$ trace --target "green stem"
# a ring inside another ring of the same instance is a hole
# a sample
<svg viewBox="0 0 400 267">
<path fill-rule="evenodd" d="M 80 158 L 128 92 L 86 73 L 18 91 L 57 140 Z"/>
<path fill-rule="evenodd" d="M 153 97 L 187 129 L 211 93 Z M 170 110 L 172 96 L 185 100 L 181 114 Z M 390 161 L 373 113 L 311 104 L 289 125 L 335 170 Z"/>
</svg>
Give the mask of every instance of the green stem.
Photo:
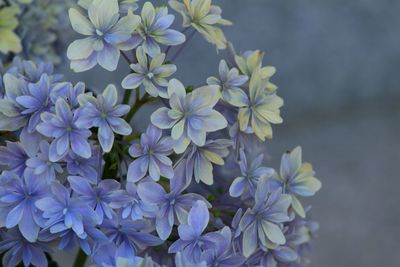
<svg viewBox="0 0 400 267">
<path fill-rule="evenodd" d="M 143 98 L 138 97 L 138 94 L 139 90 L 137 87 L 137 98 L 134 105 L 132 106 L 130 110 L 126 116 L 126 121 L 129 123 L 132 119 L 135 114 L 145 103 L 149 102 L 152 98 L 146 93 L 143 97 Z"/>
<path fill-rule="evenodd" d="M 73 267 L 83 267 L 86 261 L 86 257 L 87 257 L 85 253 L 80 249 L 74 263 Z"/>
<path fill-rule="evenodd" d="M 132 90 L 125 90 L 123 98 L 122 104 L 129 104 L 129 102 L 132 92 Z"/>
</svg>

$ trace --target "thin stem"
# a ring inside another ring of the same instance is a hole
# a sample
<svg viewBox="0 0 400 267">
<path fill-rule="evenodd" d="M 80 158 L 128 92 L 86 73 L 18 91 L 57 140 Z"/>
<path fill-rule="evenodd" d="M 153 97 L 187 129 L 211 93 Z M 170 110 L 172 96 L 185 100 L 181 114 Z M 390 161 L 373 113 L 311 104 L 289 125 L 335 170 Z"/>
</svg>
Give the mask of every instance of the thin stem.
<svg viewBox="0 0 400 267">
<path fill-rule="evenodd" d="M 121 54 L 126 61 L 127 61 L 128 65 L 132 64 L 132 62 L 129 58 L 125 53 L 124 51 L 121 51 Z"/>
<path fill-rule="evenodd" d="M 126 90 L 125 90 L 123 98 L 122 104 L 129 104 L 129 102 L 132 92 L 132 90 L 128 90 L 130 89 Z"/>
<path fill-rule="evenodd" d="M 184 43 L 180 46 L 178 50 L 171 59 L 171 62 L 174 62 L 176 59 L 181 53 L 184 49 L 188 43 L 193 37 L 195 35 L 196 31 L 194 28 L 191 33 L 189 35 L 185 43 Z"/>
<path fill-rule="evenodd" d="M 138 98 L 136 99 L 135 103 L 131 108 L 127 115 L 126 116 L 126 121 L 129 123 L 137 111 L 146 103 L 152 98 L 146 93 L 143 97 L 142 99 Z M 137 88 L 136 90 L 138 91 L 139 89 Z"/>
<path fill-rule="evenodd" d="M 84 251 L 80 249 L 75 260 L 75 262 L 73 266 L 74 267 L 83 267 L 85 264 L 87 255 L 83 252 Z"/>
</svg>

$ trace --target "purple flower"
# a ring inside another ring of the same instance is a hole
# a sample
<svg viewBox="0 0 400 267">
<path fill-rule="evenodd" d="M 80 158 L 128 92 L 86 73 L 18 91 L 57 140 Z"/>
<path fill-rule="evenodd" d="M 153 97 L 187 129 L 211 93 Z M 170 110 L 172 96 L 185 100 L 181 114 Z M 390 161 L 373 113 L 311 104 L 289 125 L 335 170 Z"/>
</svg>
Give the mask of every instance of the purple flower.
<svg viewBox="0 0 400 267">
<path fill-rule="evenodd" d="M 171 135 L 176 142 L 174 149 L 176 153 L 183 153 L 192 140 L 197 146 L 204 146 L 206 142 L 206 133 L 216 131 L 224 128 L 228 125 L 226 119 L 217 111 L 213 108 L 221 97 L 217 86 L 206 86 L 193 90 L 193 92 L 187 94 L 183 84 L 174 78 L 169 82 L 168 91 L 170 108 L 164 107 L 157 109 L 151 116 L 151 122 L 160 129 L 168 129 L 172 128 Z"/>
<path fill-rule="evenodd" d="M 106 234 L 111 242 L 114 242 L 117 247 L 117 254 L 125 256 L 125 257 L 134 258 L 137 253 L 149 246 L 157 246 L 163 243 L 163 241 L 149 233 L 148 234 L 149 225 L 148 221 L 140 220 L 122 219 L 119 214 L 110 219 L 106 219 L 101 226 L 103 230 Z"/>
<path fill-rule="evenodd" d="M 180 239 L 174 242 L 169 248 L 168 253 L 174 253 L 181 252 L 188 260 L 194 263 L 197 263 L 201 261 L 202 252 L 206 249 L 211 249 L 216 248 L 216 243 L 221 241 L 224 237 L 218 233 L 209 233 L 203 236 L 202 234 L 208 224 L 209 220 L 209 215 L 208 208 L 205 202 L 199 200 L 195 202 L 188 215 L 187 224 L 182 224 L 178 226 L 178 231 Z"/>
<path fill-rule="evenodd" d="M 4 147 L 5 146 L 0 147 L 0 164 L 3 165 L 7 166 L 7 170 L 14 172 L 16 174 L 21 177 L 25 171 L 26 167 L 26 161 L 27 161 L 29 157 L 22 144 L 18 142 L 12 142 L 6 141 L 6 146 Z"/>
<path fill-rule="evenodd" d="M 148 171 L 151 178 L 157 181 L 163 176 L 170 179 L 173 177 L 174 173 L 172 166 L 172 161 L 167 156 L 172 153 L 173 140 L 167 136 L 162 138 L 162 131 L 156 127 L 150 124 L 145 133 L 141 134 L 140 144 L 133 144 L 129 149 L 129 154 L 136 159 L 129 165 L 127 176 L 128 181 L 133 182 L 137 182 L 145 176 Z"/>
<path fill-rule="evenodd" d="M 122 218 L 125 219 L 130 216 L 132 220 L 144 219 L 142 217 L 147 217 L 151 218 L 155 217 L 157 210 L 157 206 L 154 204 L 145 202 L 141 200 L 137 192 L 137 184 L 130 182 L 126 182 L 126 188 L 127 198 L 126 203 L 122 209 Z"/>
<path fill-rule="evenodd" d="M 143 182 L 138 185 L 138 193 L 141 199 L 146 203 L 158 205 L 159 209 L 156 218 L 156 230 L 161 239 L 166 240 L 171 233 L 173 225 L 177 223 L 186 223 L 188 211 L 188 209 L 198 200 L 206 201 L 203 197 L 197 194 L 192 193 L 182 194 L 182 193 L 188 186 L 188 184 L 184 178 L 184 171 L 183 164 L 181 164 L 178 169 L 175 178 L 170 181 L 170 185 L 171 191 L 167 194 L 162 186 L 154 182 Z"/>
<path fill-rule="evenodd" d="M 178 267 L 207 267 L 207 263 L 204 261 L 202 261 L 198 263 L 194 263 L 190 261 L 185 257 L 183 256 L 181 252 L 177 252 L 175 255 L 175 266 Z"/>
<path fill-rule="evenodd" d="M 241 173 L 241 176 L 237 177 L 232 183 L 229 189 L 230 195 L 233 197 L 239 197 L 243 195 L 245 197 L 252 196 L 255 194 L 259 178 L 263 175 L 267 175 L 269 178 L 273 175 L 275 171 L 271 168 L 263 167 L 261 166 L 263 159 L 263 154 L 258 155 L 251 163 L 248 162 L 244 149 L 240 149 L 240 158 L 239 165 Z"/>
<path fill-rule="evenodd" d="M 135 42 L 139 44 L 143 43 L 143 47 L 146 53 L 152 56 L 152 57 L 159 53 L 160 53 L 160 49 L 159 44 L 170 45 L 177 45 L 182 44 L 185 40 L 185 35 L 175 30 L 169 29 L 172 24 L 174 20 L 174 15 L 168 14 L 168 8 L 164 6 L 164 7 L 155 8 L 151 2 L 146 2 L 143 6 L 141 13 L 142 21 L 139 25 L 136 31 L 133 35 Z"/>
<path fill-rule="evenodd" d="M 289 266 L 286 264 L 294 263 L 298 259 L 298 255 L 293 249 L 287 246 L 278 246 L 278 247 L 271 249 L 266 248 L 262 247 L 248 259 L 248 262 L 254 266 L 276 267 L 277 266 Z"/>
<path fill-rule="evenodd" d="M 43 122 L 36 127 L 38 131 L 45 136 L 54 138 L 50 145 L 49 154 L 50 160 L 54 162 L 58 161 L 64 157 L 68 152 L 70 148 L 76 154 L 84 158 L 89 158 L 91 155 L 91 149 L 87 140 L 91 133 L 88 129 L 77 127 L 77 122 L 81 116 L 79 112 L 72 112 L 70 108 L 64 99 L 59 99 L 56 103 L 55 108 L 56 114 L 46 112 L 41 115 Z"/>
<path fill-rule="evenodd" d="M 238 267 L 243 265 L 246 259 L 242 255 L 235 253 L 232 249 L 232 233 L 229 227 L 225 227 L 219 232 L 223 238 L 216 240 L 220 241 L 215 244 L 216 248 L 206 249 L 202 256 L 205 260 L 207 262 L 207 266 L 231 267 Z"/>
<path fill-rule="evenodd" d="M 122 205 L 121 201 L 123 194 L 123 190 L 120 190 L 120 184 L 115 180 L 108 179 L 100 181 L 96 187 L 92 187 L 86 179 L 78 176 L 69 176 L 68 180 L 73 191 L 76 192 L 81 200 L 95 211 L 99 220 L 100 225 L 103 221 L 104 216 L 111 219 L 114 213 L 113 208 L 120 208 Z"/>
<path fill-rule="evenodd" d="M 128 113 L 130 108 L 128 105 L 117 105 L 118 98 L 116 86 L 109 84 L 101 95 L 97 95 L 97 99 L 89 95 L 81 94 L 78 98 L 80 104 L 82 108 L 80 117 L 76 125 L 83 128 L 88 126 L 90 127 L 98 127 L 98 139 L 102 148 L 106 152 L 110 152 L 114 142 L 114 133 L 125 135 L 129 135 L 132 130 L 129 124 L 123 119 L 121 117 Z"/>
<path fill-rule="evenodd" d="M 208 185 L 213 185 L 213 164 L 219 165 L 223 165 L 224 163 L 223 157 L 226 157 L 229 153 L 229 148 L 232 144 L 230 140 L 224 139 L 218 139 L 216 140 L 210 140 L 206 141 L 205 145 L 200 147 L 193 144 L 189 149 L 189 150 L 186 162 L 186 172 L 188 176 L 188 179 L 192 179 L 193 173 L 197 184 L 201 181 Z"/>
<path fill-rule="evenodd" d="M 292 199 L 292 207 L 303 219 L 306 215 L 303 206 L 297 196 L 309 197 L 314 195 L 321 187 L 321 183 L 318 179 L 314 177 L 315 173 L 311 164 L 302 162 L 302 152 L 301 147 L 297 147 L 290 152 L 283 154 L 280 169 L 280 173 L 274 176 L 271 182 L 275 188 L 281 188 L 283 192 L 290 195 Z"/>
<path fill-rule="evenodd" d="M 9 231 L 2 234 L 2 240 L 0 243 L 0 252 L 6 251 L 3 256 L 2 262 L 2 266 L 7 267 L 12 267 L 17 266 L 22 261 L 25 267 L 30 266 L 30 264 L 38 267 L 47 266 L 48 264 L 45 254 L 45 252 L 50 253 L 51 251 L 45 243 L 39 242 L 32 243 L 28 241 L 20 234 L 18 230 L 13 229 Z"/>
<path fill-rule="evenodd" d="M 44 223 L 39 210 L 35 207 L 35 201 L 36 201 L 44 197 L 48 194 L 48 190 L 47 181 L 41 177 L 34 176 L 32 172 L 27 172 L 22 179 L 16 176 L 1 184 L 2 190 L 0 198 L 0 209 L 4 209 L 0 214 L 8 214 L 5 218 L 5 226 L 9 229 L 18 226 L 21 233 L 29 242 L 36 242 L 40 228 L 40 226 Z"/>
<path fill-rule="evenodd" d="M 78 175 L 88 179 L 89 182 L 96 184 L 99 177 L 99 168 L 100 170 L 99 161 L 99 157 L 101 157 L 100 152 L 100 147 L 96 146 L 92 146 L 92 156 L 88 159 L 81 157 L 70 151 L 69 152 L 64 159 L 67 164 L 67 170 L 70 175 Z"/>
<path fill-rule="evenodd" d="M 261 245 L 268 247 L 285 244 L 286 240 L 281 228 L 281 223 L 289 221 L 288 210 L 291 203 L 290 196 L 281 193 L 281 190 L 270 191 L 267 177 L 263 176 L 260 179 L 257 185 L 257 189 L 255 195 L 255 204 L 251 209 L 247 209 L 240 222 L 240 228 L 243 232 L 242 244 L 243 254 L 246 258 L 255 252 L 257 248 Z"/>
<path fill-rule="evenodd" d="M 98 219 L 97 215 L 92 208 L 90 208 L 88 204 L 83 202 L 77 198 L 71 198 L 69 190 L 59 183 L 57 182 L 52 182 L 51 187 L 52 196 L 42 198 L 36 202 L 36 206 L 43 211 L 43 216 L 46 220 L 45 227 L 50 229 L 50 233 L 59 233 L 71 228 L 79 238 L 86 238 L 87 234 L 84 227 L 84 220 L 94 220 L 98 223 Z"/>
<path fill-rule="evenodd" d="M 17 96 L 15 100 L 21 107 L 21 113 L 29 117 L 28 125 L 27 125 L 29 134 L 30 133 L 34 132 L 36 127 L 40 121 L 40 115 L 45 111 L 51 111 L 51 108 L 53 105 L 50 98 L 51 86 L 49 78 L 47 74 L 43 74 L 40 79 L 37 83 L 32 83 L 28 84 L 28 94 Z"/>
<path fill-rule="evenodd" d="M 229 69 L 229 68 L 225 60 L 221 60 L 219 66 L 219 78 L 213 77 L 209 77 L 206 82 L 210 85 L 218 85 L 222 90 L 222 98 L 229 103 L 233 103 L 238 97 L 240 98 L 242 92 L 240 86 L 244 85 L 248 80 L 248 76 L 244 75 L 239 75 L 239 71 L 235 68 Z"/>
<path fill-rule="evenodd" d="M 33 173 L 38 176 L 45 178 L 48 182 L 54 181 L 56 177 L 56 173 L 60 173 L 64 172 L 60 164 L 50 161 L 49 156 L 49 150 L 50 144 L 46 141 L 42 140 L 39 145 L 40 149 L 40 152 L 34 157 L 29 158 L 26 162 L 26 164 L 29 168 L 33 169 Z"/>
<path fill-rule="evenodd" d="M 166 88 L 168 85 L 168 81 L 166 78 L 171 76 L 177 69 L 175 65 L 171 64 L 163 64 L 166 56 L 164 53 L 159 53 L 155 55 L 149 63 L 149 61 L 142 46 L 141 46 L 136 49 L 136 56 L 138 63 L 129 65 L 134 72 L 125 77 L 121 84 L 123 88 L 128 89 L 135 89 L 143 84 L 147 93 L 155 97 L 159 96 L 165 98 L 169 97 L 168 96 Z"/>
<path fill-rule="evenodd" d="M 77 72 L 85 71 L 94 67 L 97 63 L 102 67 L 110 71 L 116 70 L 120 56 L 120 50 L 127 51 L 133 49 L 139 44 L 132 38 L 132 34 L 140 22 L 140 16 L 133 15 L 131 11 L 124 17 L 120 18 L 119 5 L 117 0 L 94 0 L 88 6 L 88 17 L 85 16 L 76 9 L 72 8 L 68 11 L 72 27 L 77 32 L 87 37 L 77 40 L 70 44 L 67 51 L 67 55 L 71 62 L 71 69 Z"/>
</svg>

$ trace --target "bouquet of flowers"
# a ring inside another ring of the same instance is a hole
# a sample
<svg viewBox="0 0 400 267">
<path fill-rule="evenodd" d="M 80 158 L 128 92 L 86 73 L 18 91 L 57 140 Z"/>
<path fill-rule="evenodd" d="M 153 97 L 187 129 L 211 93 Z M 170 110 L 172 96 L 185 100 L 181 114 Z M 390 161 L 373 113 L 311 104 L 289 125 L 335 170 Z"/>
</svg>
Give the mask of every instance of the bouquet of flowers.
<svg viewBox="0 0 400 267">
<path fill-rule="evenodd" d="M 313 196 L 321 187 L 311 165 L 302 161 L 302 152 L 300 146 L 283 154 L 279 171 L 267 167 L 260 149 L 265 141 L 272 138 L 272 125 L 282 123 L 280 111 L 284 101 L 277 95 L 277 86 L 270 81 L 275 72 L 275 67 L 263 65 L 263 53 L 258 50 L 237 53 L 220 28 L 232 23 L 222 18 L 222 10 L 208 0 L 172 0 L 157 8 L 150 2 L 140 3 L 136 0 L 80 0 L 76 3 L 44 0 L 4 1 L 0 4 L 0 129 L 1 133 L 0 162 L 2 169 L 0 177 L 0 248 L 3 266 L 57 266 L 54 251 L 80 250 L 69 263 L 75 266 L 129 267 L 174 266 L 180 267 L 201 266 L 237 266 L 298 267 L 307 265 L 307 251 L 319 225 L 309 218 L 309 207 L 302 204 L 303 198 Z M 186 45 L 197 32 L 219 50 L 227 50 L 220 62 L 217 75 L 207 78 L 201 88 L 183 84 L 173 76 L 177 70 L 176 58 L 184 53 Z M 130 71 L 122 81 L 105 85 L 102 93 L 88 88 L 83 82 L 71 83 L 55 72 L 53 65 L 61 62 L 62 35 L 69 27 L 82 36 L 68 45 L 67 54 L 71 69 L 77 72 L 87 71 L 98 65 L 108 71 L 116 71 L 120 59 L 129 65 Z M 150 122 L 144 132 L 133 131 L 132 120 L 141 108 L 147 108 Z M 182 31 L 172 29 L 175 17 L 170 11 L 176 12 L 183 18 Z M 69 26 L 61 22 L 70 20 Z"/>
</svg>

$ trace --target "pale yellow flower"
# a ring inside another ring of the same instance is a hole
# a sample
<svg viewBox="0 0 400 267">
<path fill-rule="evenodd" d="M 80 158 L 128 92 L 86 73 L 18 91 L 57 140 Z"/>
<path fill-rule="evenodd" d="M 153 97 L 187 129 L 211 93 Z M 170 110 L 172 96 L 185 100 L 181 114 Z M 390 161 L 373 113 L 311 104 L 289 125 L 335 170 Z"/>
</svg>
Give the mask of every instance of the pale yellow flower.
<svg viewBox="0 0 400 267">
<path fill-rule="evenodd" d="M 250 77 L 253 73 L 255 69 L 259 69 L 259 74 L 262 79 L 266 81 L 266 89 L 270 92 L 275 92 L 278 87 L 274 84 L 270 82 L 270 78 L 275 74 L 276 68 L 272 66 L 262 66 L 263 57 L 265 53 L 259 50 L 254 51 L 249 51 L 241 55 L 235 55 L 235 61 L 240 71 L 244 74 Z"/>
<path fill-rule="evenodd" d="M 223 32 L 217 25 L 227 26 L 231 25 L 231 22 L 222 18 L 221 15 L 222 11 L 220 7 L 211 4 L 211 0 L 183 0 L 182 3 L 176 0 L 170 0 L 169 4 L 172 8 L 178 12 L 180 12 L 183 18 L 183 27 L 194 27 L 207 41 L 216 45 L 218 49 L 225 49 L 227 46 L 227 41 Z"/>
<path fill-rule="evenodd" d="M 21 42 L 20 38 L 16 35 L 14 31 L 18 25 L 18 21 L 16 17 L 17 11 L 14 7 L 4 7 L 0 9 L 0 52 L 4 54 L 11 52 L 15 53 L 19 53 L 22 49 Z"/>
</svg>

